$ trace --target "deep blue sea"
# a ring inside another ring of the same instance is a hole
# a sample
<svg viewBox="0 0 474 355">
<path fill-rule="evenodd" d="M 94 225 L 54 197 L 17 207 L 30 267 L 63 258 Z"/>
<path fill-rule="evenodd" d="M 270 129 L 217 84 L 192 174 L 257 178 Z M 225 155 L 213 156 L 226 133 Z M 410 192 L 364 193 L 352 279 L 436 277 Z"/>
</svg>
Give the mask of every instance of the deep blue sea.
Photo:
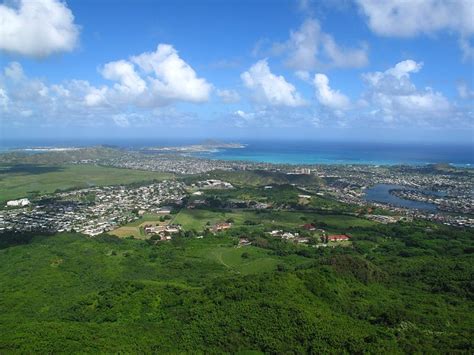
<svg viewBox="0 0 474 355">
<path fill-rule="evenodd" d="M 400 164 L 415 165 L 422 165 L 436 163 L 449 163 L 457 166 L 474 167 L 474 144 L 418 143 L 378 143 L 344 142 L 302 141 L 278 140 L 266 140 L 256 141 L 234 140 L 247 145 L 243 149 L 224 149 L 209 153 L 201 153 L 195 155 L 211 159 L 236 160 L 259 162 L 294 164 L 357 164 L 390 165 Z M 62 139 L 20 140 L 0 141 L 0 151 L 7 151 L 13 149 L 39 147 L 68 147 L 89 146 L 103 144 L 117 146 L 123 148 L 138 148 L 154 146 L 173 146 L 199 143 L 203 140 L 191 139 L 106 139 L 95 138 L 86 140 Z"/>
</svg>

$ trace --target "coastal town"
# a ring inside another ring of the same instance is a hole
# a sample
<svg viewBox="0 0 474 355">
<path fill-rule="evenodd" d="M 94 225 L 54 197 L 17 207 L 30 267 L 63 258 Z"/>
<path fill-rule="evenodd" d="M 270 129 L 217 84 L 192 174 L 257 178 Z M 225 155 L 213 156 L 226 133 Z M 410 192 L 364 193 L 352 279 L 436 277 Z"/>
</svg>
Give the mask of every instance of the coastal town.
<svg viewBox="0 0 474 355">
<path fill-rule="evenodd" d="M 295 165 L 216 160 L 195 157 L 188 154 L 163 153 L 162 149 L 156 152 L 120 151 L 98 148 L 91 156 L 90 149 L 41 153 L 40 157 L 62 157 L 66 163 L 78 166 L 95 166 L 168 173 L 173 174 L 176 178 L 139 186 L 116 185 L 68 190 L 33 197 L 23 196 L 19 199 L 7 201 L 0 211 L 0 232 L 11 231 L 40 231 L 57 232 L 74 230 L 91 236 L 110 231 L 138 219 L 145 213 L 158 214 L 186 208 L 192 209 L 209 206 L 208 201 L 200 196 L 207 190 L 234 188 L 233 184 L 213 177 L 222 172 L 229 174 L 249 174 L 255 176 L 277 177 L 284 183 L 289 183 L 299 189 L 299 201 L 308 202 L 312 196 L 366 209 L 365 218 L 382 223 L 393 223 L 401 219 L 409 220 L 422 219 L 454 226 L 474 227 L 474 204 L 473 199 L 474 181 L 471 169 L 460 169 L 449 166 L 424 166 L 420 167 L 361 165 Z M 229 199 L 221 206 L 231 209 L 262 210 L 280 208 L 267 201 Z M 271 189 L 272 185 L 262 186 L 262 190 Z M 323 210 L 324 206 L 315 206 Z M 377 214 L 371 211 L 377 209 Z"/>
<path fill-rule="evenodd" d="M 137 219 L 145 212 L 165 215 L 170 213 L 170 209 L 167 205 L 180 205 L 185 195 L 184 184 L 177 181 L 164 181 L 159 183 L 134 188 L 123 186 L 96 187 L 44 196 L 34 204 L 29 202 L 19 208 L 9 209 L 0 211 L 0 231 L 36 231 L 51 232 L 76 231 L 92 236 L 109 231 L 119 226 Z"/>
<path fill-rule="evenodd" d="M 313 167 L 267 166 L 265 171 L 283 173 L 289 176 L 313 176 L 324 182 L 315 186 L 294 185 L 303 192 L 298 196 L 301 201 L 309 200 L 313 195 L 331 199 L 347 204 L 361 207 L 378 208 L 387 214 L 366 213 L 365 218 L 382 223 L 393 223 L 401 219 L 410 220 L 419 218 L 455 226 L 474 226 L 472 193 L 473 185 L 470 175 L 442 173 L 429 174 L 413 169 L 409 172 L 402 169 L 382 167 L 354 166 L 317 166 Z M 233 189 L 232 183 L 215 179 L 208 179 L 194 182 L 188 185 L 178 178 L 136 187 L 123 185 L 115 186 L 94 187 L 45 195 L 31 201 L 26 198 L 8 201 L 0 213 L 0 233 L 6 231 L 45 231 L 50 232 L 75 231 L 92 236 L 111 231 L 135 220 L 145 213 L 170 214 L 172 209 L 204 207 L 209 205 L 205 199 L 200 198 L 204 191 L 216 189 Z M 204 160 L 190 157 L 177 159 L 159 157 L 153 160 L 161 170 L 175 172 L 180 169 L 185 169 L 186 162 L 195 167 L 192 171 L 196 173 L 204 171 L 209 172 L 211 167 L 229 171 L 250 170 L 260 171 L 263 167 L 259 164 L 243 164 Z M 409 208 L 387 202 L 367 199 L 367 190 L 380 184 L 387 184 L 407 187 L 389 190 L 388 194 L 398 196 L 410 201 L 419 201 L 432 204 L 428 211 L 421 208 Z M 226 208 L 241 208 L 255 210 L 275 208 L 272 204 L 260 201 L 234 199 L 225 202 Z M 133 162 L 123 158 L 121 165 L 138 168 L 139 162 Z M 146 169 L 151 167 L 145 164 L 139 167 Z M 271 185 L 262 189 L 272 189 Z M 172 162 L 175 168 L 168 167 Z M 442 189 L 444 194 L 436 193 Z M 183 202 L 192 196 L 189 202 Z"/>
</svg>

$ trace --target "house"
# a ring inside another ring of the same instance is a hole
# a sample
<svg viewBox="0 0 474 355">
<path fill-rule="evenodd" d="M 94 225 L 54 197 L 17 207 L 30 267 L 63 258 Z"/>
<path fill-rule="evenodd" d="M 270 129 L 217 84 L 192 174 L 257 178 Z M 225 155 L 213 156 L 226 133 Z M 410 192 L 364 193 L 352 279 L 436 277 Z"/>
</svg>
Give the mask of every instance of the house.
<svg viewBox="0 0 474 355">
<path fill-rule="evenodd" d="M 285 232 L 281 237 L 282 239 L 286 239 L 286 240 L 290 239 L 294 239 L 294 238 L 299 235 L 296 233 L 294 234 L 290 232 Z"/>
<path fill-rule="evenodd" d="M 11 200 L 7 202 L 6 206 L 9 207 L 22 207 L 26 206 L 30 204 L 30 201 L 26 198 L 21 198 L 23 199 L 15 200 Z"/>
<path fill-rule="evenodd" d="M 283 231 L 281 230 L 273 230 L 270 232 L 268 232 L 271 236 L 278 237 L 282 235 L 283 233 Z"/>
<path fill-rule="evenodd" d="M 316 230 L 316 226 L 315 225 L 311 223 L 306 223 L 308 224 L 305 224 L 301 227 L 304 228 L 306 230 L 310 231 L 314 231 Z"/>
<path fill-rule="evenodd" d="M 240 238 L 239 241 L 239 245 L 238 245 L 239 247 L 243 246 L 247 246 L 253 244 L 246 238 Z"/>
<path fill-rule="evenodd" d="M 160 215 L 166 215 L 171 213 L 172 208 L 167 206 L 164 206 L 156 210 L 156 213 Z"/>
<path fill-rule="evenodd" d="M 305 244 L 309 243 L 309 238 L 302 237 L 299 237 L 295 238 L 295 241 L 299 244 Z"/>
<path fill-rule="evenodd" d="M 215 232 L 216 232 L 224 230 L 230 229 L 232 225 L 232 223 L 222 222 L 224 223 L 218 223 L 214 225 L 212 229 L 214 233 Z"/>
<path fill-rule="evenodd" d="M 350 240 L 351 237 L 347 235 L 341 234 L 343 235 L 331 235 L 327 236 L 327 240 L 330 241 L 346 241 Z"/>
<path fill-rule="evenodd" d="M 172 234 L 177 233 L 181 230 L 181 226 L 179 225 L 169 225 L 165 227 L 165 232 L 168 233 Z"/>
</svg>

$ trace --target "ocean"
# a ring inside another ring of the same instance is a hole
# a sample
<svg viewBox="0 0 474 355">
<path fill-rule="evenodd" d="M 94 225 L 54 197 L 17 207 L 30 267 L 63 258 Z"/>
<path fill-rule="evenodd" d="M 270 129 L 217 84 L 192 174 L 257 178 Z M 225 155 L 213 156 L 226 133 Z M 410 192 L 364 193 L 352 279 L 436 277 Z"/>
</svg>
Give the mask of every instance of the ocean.
<svg viewBox="0 0 474 355">
<path fill-rule="evenodd" d="M 421 165 L 439 163 L 447 163 L 457 166 L 474 167 L 474 145 L 446 144 L 423 144 L 377 143 L 343 142 L 319 142 L 297 141 L 252 141 L 244 149 L 227 149 L 199 155 L 214 159 L 233 160 L 239 160 L 259 162 L 294 164 L 358 164 L 381 165 L 396 165 L 400 164 L 413 165 Z"/>
<path fill-rule="evenodd" d="M 456 166 L 469 167 L 474 167 L 474 144 L 418 143 L 381 143 L 359 142 L 335 142 L 276 140 L 265 140 L 255 141 L 235 140 L 235 142 L 246 144 L 245 148 L 233 149 L 221 149 L 207 153 L 195 153 L 194 156 L 211 159 L 234 160 L 288 164 L 358 164 L 381 165 L 422 165 L 438 163 L 448 163 Z M 93 139 L 41 139 L 0 141 L 0 151 L 38 147 L 80 147 L 104 144 L 124 148 L 134 149 L 155 146 L 175 146 L 193 144 L 199 144 L 203 140 L 193 139 L 122 139 L 105 139 L 95 138 Z"/>
</svg>

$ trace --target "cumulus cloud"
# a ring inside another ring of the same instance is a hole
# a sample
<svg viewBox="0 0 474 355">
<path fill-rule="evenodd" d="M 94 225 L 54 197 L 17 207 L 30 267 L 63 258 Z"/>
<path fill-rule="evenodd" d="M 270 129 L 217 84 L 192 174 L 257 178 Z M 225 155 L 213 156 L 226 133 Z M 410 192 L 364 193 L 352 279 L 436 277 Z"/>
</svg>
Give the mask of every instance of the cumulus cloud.
<svg viewBox="0 0 474 355">
<path fill-rule="evenodd" d="M 470 34 L 474 33 L 474 8 L 472 0 L 415 0 L 411 1 L 401 0 L 387 0 L 383 1 L 375 0 L 356 0 L 368 20 L 368 25 L 375 33 L 386 36 L 409 37 L 424 33 L 429 34 L 441 30 L 450 30 L 458 32 L 462 34 Z"/>
<path fill-rule="evenodd" d="M 411 81 L 410 74 L 418 72 L 422 67 L 422 63 L 418 63 L 412 60 L 406 60 L 383 72 L 375 72 L 363 74 L 363 78 L 368 86 L 368 88 L 365 98 L 373 108 L 373 114 L 380 116 L 386 121 L 402 120 L 411 121 L 428 121 L 438 119 L 448 119 L 455 114 L 455 108 L 444 95 L 429 87 L 419 90 Z"/>
<path fill-rule="evenodd" d="M 193 69 L 183 60 L 178 55 L 172 46 L 160 44 L 155 52 L 145 53 L 127 60 L 119 60 L 105 64 L 100 70 L 100 74 L 106 79 L 113 82 L 109 85 L 96 86 L 85 80 L 72 80 L 51 85 L 40 79 L 27 77 L 19 63 L 13 62 L 7 65 L 0 73 L 0 117 L 15 119 L 19 117 L 28 117 L 32 119 L 53 120 L 66 120 L 91 123 L 105 119 L 111 120 L 116 125 L 123 126 L 127 124 L 123 117 L 116 115 L 126 111 L 143 112 L 166 106 L 178 101 L 189 102 L 203 102 L 209 98 L 212 87 L 205 79 L 199 78 Z M 137 116 L 128 115 L 129 123 L 136 120 Z M 228 95 L 233 94 L 229 90 Z"/>
<path fill-rule="evenodd" d="M 66 4 L 58 0 L 20 0 L 18 7 L 12 7 L 5 4 L 0 4 L 0 50 L 20 55 L 36 57 L 45 57 L 54 53 L 71 51 L 76 47 L 79 35 L 79 28 L 74 22 L 74 17 L 71 11 Z"/>
<path fill-rule="evenodd" d="M 89 107 L 101 106 L 107 103 L 107 98 L 106 96 L 108 91 L 106 87 L 99 88 L 91 87 L 87 90 L 87 91 L 84 98 L 85 105 Z"/>
<path fill-rule="evenodd" d="M 245 86 L 252 91 L 254 100 L 259 103 L 274 106 L 288 106 L 293 107 L 305 105 L 305 102 L 292 84 L 286 81 L 285 77 L 276 75 L 271 72 L 266 59 L 257 62 L 247 71 L 241 74 L 241 78 Z"/>
<path fill-rule="evenodd" d="M 107 63 L 103 68 L 101 72 L 104 78 L 113 81 L 119 82 L 113 86 L 118 91 L 125 94 L 137 95 L 142 93 L 146 90 L 147 86 L 145 82 L 136 72 L 134 68 L 133 64 L 125 60 L 118 60 L 120 61 L 111 62 Z"/>
<path fill-rule="evenodd" d="M 105 93 L 101 88 L 100 92 L 95 91 L 92 96 L 91 104 L 129 104 L 141 107 L 157 107 L 164 106 L 176 101 L 200 103 L 208 100 L 213 86 L 204 79 L 199 77 L 189 64 L 179 57 L 178 52 L 169 44 L 159 44 L 155 52 L 146 52 L 127 60 L 123 59 L 105 64 L 100 72 L 105 79 L 116 82 L 111 86 L 106 87 Z M 98 98 L 103 95 L 103 99 Z"/>
<path fill-rule="evenodd" d="M 350 104 L 350 100 L 343 94 L 336 90 L 331 89 L 329 85 L 329 80 L 327 76 L 323 74 L 316 74 L 313 81 L 316 89 L 316 96 L 319 102 L 323 105 L 332 109 L 339 110 L 344 110 L 348 108 Z"/>
<path fill-rule="evenodd" d="M 208 100 L 212 87 L 205 79 L 198 77 L 196 73 L 189 64 L 179 57 L 178 53 L 171 45 L 165 44 L 159 44 L 155 52 L 147 52 L 131 58 L 131 61 L 137 65 L 147 76 L 147 81 L 150 88 L 150 98 L 147 98 L 153 102 L 156 98 L 159 102 L 163 99 L 170 100 L 176 100 L 194 102 L 203 102 Z"/>
<path fill-rule="evenodd" d="M 240 96 L 235 90 L 221 89 L 223 90 L 218 89 L 217 92 L 217 94 L 224 103 L 235 103 L 239 101 L 240 100 Z"/>
<path fill-rule="evenodd" d="M 459 45 L 463 55 L 463 60 L 469 60 L 474 59 L 474 49 L 470 42 L 470 38 L 474 33 L 474 4 L 472 0 L 415 0 L 411 1 L 401 0 L 387 0 L 383 1 L 375 0 L 357 0 L 358 5 L 368 21 L 368 25 L 372 31 L 382 36 L 397 37 L 413 37 L 422 34 L 432 34 L 444 30 L 459 33 Z"/>
<path fill-rule="evenodd" d="M 423 64 L 422 62 L 418 63 L 412 60 L 406 60 L 396 64 L 393 68 L 390 68 L 384 72 L 372 72 L 363 74 L 363 79 L 370 85 L 371 89 L 387 94 L 396 94 L 401 95 L 406 94 L 410 94 L 416 91 L 414 84 L 410 81 L 410 74 L 418 72 L 422 68 Z"/>
<path fill-rule="evenodd" d="M 303 22 L 299 29 L 295 31 L 291 31 L 289 40 L 283 43 L 275 43 L 272 51 L 276 54 L 285 54 L 287 57 L 286 64 L 293 69 L 306 71 L 325 66 L 346 68 L 351 67 L 362 67 L 368 64 L 368 49 L 366 45 L 362 45 L 358 48 L 349 48 L 339 45 L 331 35 L 323 32 L 319 23 L 316 19 L 310 18 Z"/>
</svg>

